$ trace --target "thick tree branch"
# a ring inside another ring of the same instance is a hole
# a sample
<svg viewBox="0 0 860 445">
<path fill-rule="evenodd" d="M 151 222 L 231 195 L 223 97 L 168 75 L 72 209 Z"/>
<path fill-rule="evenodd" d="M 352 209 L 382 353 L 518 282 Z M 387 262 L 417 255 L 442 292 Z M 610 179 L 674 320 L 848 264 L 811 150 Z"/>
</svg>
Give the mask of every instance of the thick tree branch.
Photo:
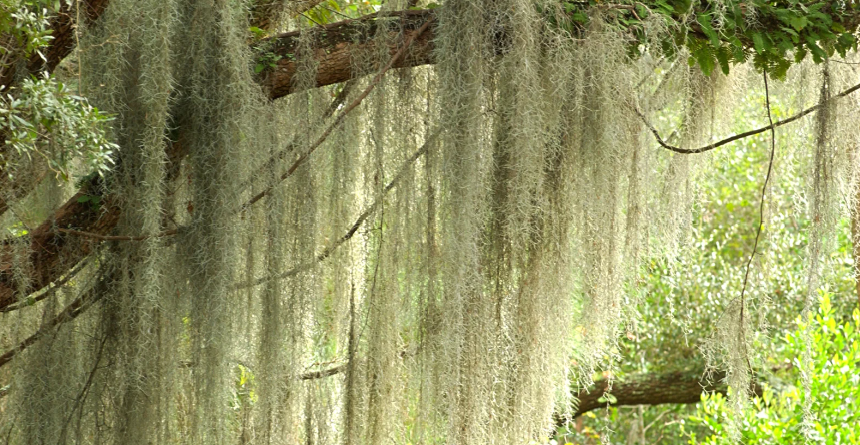
<svg viewBox="0 0 860 445">
<path fill-rule="evenodd" d="M 270 193 L 273 188 L 293 174 L 327 138 L 334 130 L 342 124 L 349 112 L 357 107 L 370 93 L 381 80 L 386 73 L 399 61 L 403 59 L 411 44 L 425 32 L 430 26 L 433 20 L 432 16 L 428 21 L 423 24 L 407 38 L 400 49 L 393 55 L 389 61 L 376 75 L 368 86 L 347 106 L 343 110 L 334 121 L 319 137 L 292 165 L 287 171 L 280 176 L 278 183 L 272 184 L 263 191 L 254 196 L 246 203 L 242 207 L 243 210 L 252 205 Z"/>
<path fill-rule="evenodd" d="M 0 253 L 0 310 L 18 302 L 18 295 L 25 296 L 39 290 L 65 275 L 69 269 L 89 255 L 101 240 L 62 234 L 57 228 L 68 228 L 96 234 L 108 234 L 116 225 L 119 219 L 120 209 L 115 206 L 110 196 L 101 200 L 101 205 L 94 205 L 92 200 L 81 199 L 89 196 L 100 195 L 101 181 L 95 177 L 91 182 L 57 210 L 52 217 L 30 232 L 29 239 L 29 254 L 27 258 L 18 258 L 12 245 L 5 245 Z M 18 268 L 22 268 L 27 274 L 27 280 L 20 280 Z"/>
<path fill-rule="evenodd" d="M 314 31 L 318 37 L 312 56 L 317 65 L 316 86 L 319 87 L 347 81 L 354 78 L 373 74 L 373 72 L 356 72 L 353 59 L 363 54 L 378 54 L 379 41 L 385 41 L 393 61 L 392 68 L 403 68 L 433 63 L 433 54 L 434 26 L 430 26 L 416 37 L 404 55 L 395 58 L 401 48 L 398 37 L 402 34 L 408 35 L 415 32 L 426 23 L 431 22 L 435 23 L 435 13 L 431 10 L 409 10 L 382 14 L 374 14 L 357 19 L 338 22 L 321 27 Z M 291 32 L 279 35 L 270 39 L 271 51 L 281 57 L 274 69 L 267 71 L 263 83 L 268 89 L 272 100 L 295 92 L 294 77 L 298 68 L 297 60 L 309 56 L 298 51 L 300 32 Z M 390 39 L 379 39 L 378 34 L 383 31 L 388 32 Z"/>
<path fill-rule="evenodd" d="M 598 380 L 592 387 L 579 392 L 577 396 L 579 403 L 574 415 L 576 417 L 593 410 L 610 406 L 654 405 L 667 404 L 690 404 L 699 402 L 704 391 L 726 394 L 727 387 L 723 382 L 725 378 L 725 372 L 715 372 L 707 379 L 703 378 L 703 370 L 698 371 L 687 371 L 671 372 L 660 374 L 648 374 L 631 376 L 621 381 L 617 380 L 612 382 L 611 392 L 613 403 L 603 399 L 609 386 L 609 381 L 605 379 Z M 762 395 L 762 388 L 757 383 L 753 390 L 756 395 Z"/>
</svg>

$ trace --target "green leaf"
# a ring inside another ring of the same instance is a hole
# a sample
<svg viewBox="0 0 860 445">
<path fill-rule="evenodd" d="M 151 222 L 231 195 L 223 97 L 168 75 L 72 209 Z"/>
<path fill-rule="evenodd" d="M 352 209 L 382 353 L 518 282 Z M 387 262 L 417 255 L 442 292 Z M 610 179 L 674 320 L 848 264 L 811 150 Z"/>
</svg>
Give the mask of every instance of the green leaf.
<svg viewBox="0 0 860 445">
<path fill-rule="evenodd" d="M 614 395 L 607 393 L 603 395 L 609 402 L 609 403 L 613 404 L 617 403 L 617 399 Z"/>
<path fill-rule="evenodd" d="M 808 52 L 804 47 L 800 47 L 796 49 L 794 60 L 795 58 L 795 63 L 800 63 L 806 56 Z"/>
<path fill-rule="evenodd" d="M 256 74 L 258 74 L 262 72 L 266 67 L 265 65 L 261 63 L 257 63 L 254 68 L 255 75 Z"/>
<path fill-rule="evenodd" d="M 720 44 L 719 36 L 712 26 L 710 16 L 703 14 L 698 14 L 697 19 L 699 24 L 702 29 L 703 33 L 708 37 L 710 41 L 713 46 L 718 47 Z"/>
<path fill-rule="evenodd" d="M 787 72 L 791 65 L 789 61 L 782 57 L 777 60 L 775 64 L 771 70 L 771 75 L 776 79 L 780 80 L 784 80 L 786 76 Z"/>
<path fill-rule="evenodd" d="M 705 75 L 708 76 L 712 73 L 716 65 L 716 62 L 713 51 L 703 49 L 694 53 L 695 58 L 702 70 Z"/>
<path fill-rule="evenodd" d="M 807 24 L 807 20 L 805 16 L 792 16 L 789 20 L 791 27 L 798 31 L 802 30 Z"/>
<path fill-rule="evenodd" d="M 794 29 L 787 27 L 780 27 L 780 29 L 789 35 L 792 36 L 792 40 L 796 43 L 798 40 L 799 35 Z"/>
<path fill-rule="evenodd" d="M 758 54 L 763 54 L 766 50 L 762 34 L 758 32 L 754 32 L 751 37 L 753 41 L 753 46 L 755 50 Z"/>
<path fill-rule="evenodd" d="M 823 49 L 819 47 L 817 43 L 812 37 L 808 36 L 807 39 L 807 46 L 812 54 L 815 63 L 820 63 L 827 58 L 827 53 Z"/>
<path fill-rule="evenodd" d="M 722 71 L 724 75 L 728 75 L 730 71 L 729 64 L 729 56 L 728 52 L 725 48 L 721 47 L 716 51 L 716 57 Z"/>
</svg>

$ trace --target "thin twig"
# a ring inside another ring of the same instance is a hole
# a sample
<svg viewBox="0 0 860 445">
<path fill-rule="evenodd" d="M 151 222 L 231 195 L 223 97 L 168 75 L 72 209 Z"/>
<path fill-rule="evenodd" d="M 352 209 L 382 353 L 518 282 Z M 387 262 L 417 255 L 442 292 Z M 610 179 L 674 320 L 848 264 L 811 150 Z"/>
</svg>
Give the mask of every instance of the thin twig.
<svg viewBox="0 0 860 445">
<path fill-rule="evenodd" d="M 333 115 L 336 110 L 342 105 L 356 83 L 356 79 L 351 79 L 343 84 L 341 90 L 334 98 L 320 119 L 320 122 L 324 122 Z M 291 140 L 277 153 L 269 158 L 259 169 L 261 171 L 268 171 L 274 167 L 278 162 L 286 158 L 296 147 L 296 142 Z M 255 175 L 244 182 L 240 189 L 244 190 L 253 185 L 255 180 L 258 176 Z"/>
<path fill-rule="evenodd" d="M 407 50 L 415 39 L 426 31 L 434 20 L 431 18 L 407 38 L 405 42 L 397 52 L 372 80 L 362 93 L 342 111 L 335 120 L 320 136 L 292 165 L 285 173 L 281 175 L 278 182 L 269 186 L 264 190 L 253 197 L 240 208 L 243 211 L 270 193 L 278 184 L 292 175 L 309 157 L 327 138 L 334 130 L 342 124 L 347 114 L 359 105 L 370 93 L 381 80 L 384 75 L 405 55 Z"/>
<path fill-rule="evenodd" d="M 302 12 L 299 14 L 303 16 L 307 19 L 311 21 L 319 26 L 324 26 L 324 25 L 316 20 L 315 20 L 309 16 L 304 12 Z"/>
<path fill-rule="evenodd" d="M 763 74 L 765 90 L 766 107 L 768 119 L 770 123 L 771 141 L 771 148 L 767 172 L 762 188 L 759 212 L 759 222 L 757 226 L 753 249 L 750 255 L 747 263 L 742 287 L 740 295 L 739 324 L 739 340 L 743 346 L 744 350 L 744 354 L 749 370 L 752 375 L 752 367 L 750 362 L 746 344 L 744 325 L 745 293 L 748 283 L 749 274 L 751 269 L 751 264 L 757 252 L 757 248 L 764 223 L 764 215 L 767 187 L 771 176 L 775 153 L 775 131 L 772 118 L 769 97 L 769 90 L 766 71 Z"/>
<path fill-rule="evenodd" d="M 344 372 L 347 368 L 347 364 L 343 364 L 334 367 L 306 373 L 300 375 L 299 378 L 301 380 L 309 380 L 318 379 L 338 374 Z"/>
<path fill-rule="evenodd" d="M 381 205 L 381 201 L 385 194 L 392 190 L 405 175 L 409 167 L 419 158 L 427 152 L 430 146 L 441 131 L 441 127 L 430 135 L 421 147 L 414 153 L 401 165 L 400 169 L 393 179 L 387 184 L 383 190 L 382 196 L 363 212 L 359 216 L 349 230 L 332 244 L 323 249 L 313 260 L 295 267 L 278 275 L 264 277 L 252 280 L 248 282 L 238 284 L 235 289 L 243 289 L 260 285 L 274 279 L 282 279 L 291 277 L 308 270 L 312 269 L 318 263 L 330 257 L 335 250 L 347 241 L 353 237 L 358 230 L 371 214 Z"/>
<path fill-rule="evenodd" d="M 323 8 L 328 10 L 333 13 L 341 16 L 347 19 L 352 19 L 353 17 L 348 16 L 330 8 L 326 6 L 323 6 Z"/>
<path fill-rule="evenodd" d="M 772 131 L 776 128 L 795 121 L 821 108 L 831 101 L 844 97 L 860 89 L 860 83 L 833 96 L 827 101 L 821 102 L 790 117 L 776 122 L 764 127 L 737 134 L 714 143 L 695 149 L 686 149 L 670 145 L 664 141 L 655 127 L 650 124 L 642 112 L 637 108 L 635 110 L 639 117 L 652 133 L 659 144 L 664 148 L 677 153 L 684 154 L 696 154 L 706 152 L 735 141 L 770 130 Z"/>
<path fill-rule="evenodd" d="M 15 304 L 0 308 L 0 313 L 11 312 L 26 307 L 31 306 L 37 302 L 46 299 L 76 276 L 89 262 L 91 256 L 88 256 L 85 260 L 76 265 L 63 279 L 53 284 L 54 285 L 42 293 L 34 297 L 28 297 Z"/>
<path fill-rule="evenodd" d="M 62 324 L 75 319 L 88 308 L 102 298 L 106 293 L 93 288 L 92 290 L 81 295 L 74 300 L 68 305 L 55 317 L 43 325 L 33 334 L 19 343 L 18 345 L 8 350 L 0 356 L 0 368 L 8 363 L 19 353 L 33 344 L 55 327 Z M 93 294 L 93 297 L 87 298 L 88 294 Z"/>
<path fill-rule="evenodd" d="M 102 235 L 95 233 L 75 230 L 71 229 L 57 228 L 59 232 L 78 236 L 92 238 L 104 241 L 141 241 L 153 238 L 157 238 L 175 235 L 179 232 L 176 228 L 151 235 L 133 236 L 114 236 Z"/>
</svg>

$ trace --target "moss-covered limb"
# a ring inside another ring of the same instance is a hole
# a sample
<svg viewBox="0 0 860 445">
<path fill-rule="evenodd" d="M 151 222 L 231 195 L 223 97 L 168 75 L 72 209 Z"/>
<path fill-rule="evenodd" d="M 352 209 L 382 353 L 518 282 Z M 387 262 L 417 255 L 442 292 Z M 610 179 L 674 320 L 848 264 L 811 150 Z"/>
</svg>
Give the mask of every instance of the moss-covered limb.
<svg viewBox="0 0 860 445">
<path fill-rule="evenodd" d="M 56 327 L 60 325 L 73 320 L 83 313 L 91 306 L 102 298 L 105 294 L 105 280 L 98 283 L 89 291 L 82 294 L 76 298 L 63 309 L 59 314 L 42 324 L 38 330 L 14 347 L 4 352 L 0 357 L 0 367 L 10 362 L 16 355 L 35 343 L 41 338 L 52 331 Z"/>
<path fill-rule="evenodd" d="M 645 117 L 638 109 L 637 113 L 642 121 L 649 129 L 658 143 L 664 148 L 671 151 L 682 154 L 697 154 L 707 152 L 727 144 L 768 131 L 795 121 L 818 110 L 834 101 L 847 96 L 859 90 L 860 90 L 860 84 L 856 84 L 831 97 L 826 101 L 805 109 L 798 113 L 790 117 L 776 121 L 770 125 L 730 136 L 713 143 L 697 148 L 691 149 L 673 146 L 665 142 L 656 129 Z"/>
<path fill-rule="evenodd" d="M 344 109 L 335 120 L 304 153 L 302 153 L 286 172 L 280 176 L 279 181 L 253 197 L 243 206 L 243 210 L 269 194 L 273 188 L 290 176 L 306 161 L 316 148 L 318 148 L 334 130 L 342 124 L 349 112 L 357 107 L 371 92 L 389 70 L 402 60 L 415 40 L 421 37 L 430 27 L 433 21 L 433 17 L 426 21 L 416 30 L 409 35 L 401 46 L 391 57 L 389 61 L 376 75 L 367 87 L 348 105 Z"/>
<path fill-rule="evenodd" d="M 85 268 L 91 263 L 93 256 L 91 256 L 86 258 L 69 271 L 63 278 L 55 282 L 48 288 L 41 292 L 37 295 L 29 296 L 25 299 L 18 302 L 10 306 L 6 306 L 0 309 L 0 313 L 11 312 L 34 304 L 39 301 L 43 300 L 50 297 L 74 278 Z"/>
<path fill-rule="evenodd" d="M 102 240 L 94 237 L 72 242 L 73 248 L 66 247 L 77 237 L 73 234 L 65 234 L 57 232 L 54 227 L 69 229 L 104 237 L 113 230 L 119 219 L 120 209 L 108 204 L 113 201 L 108 197 L 102 197 L 98 186 L 91 186 L 75 195 L 50 218 L 32 232 L 32 277 L 26 293 L 38 291 L 63 275 L 68 268 L 80 261 L 91 252 L 91 247 Z M 12 261 L 4 260 L 5 269 L 0 270 L 0 309 L 13 304 L 18 300 L 15 295 L 16 285 L 14 276 L 11 270 Z M 405 57 L 397 57 L 391 67 L 396 67 L 411 58 L 409 54 L 418 47 L 428 46 L 427 36 L 430 32 L 431 26 L 419 35 L 414 35 L 427 21 L 417 24 L 411 34 L 414 36 Z M 171 145 L 168 150 L 168 159 L 171 166 L 178 166 L 186 154 L 181 137 L 178 142 Z M 103 204 L 96 212 L 91 201 L 80 202 L 82 197 L 92 196 Z M 432 19 L 433 15 L 427 11 L 415 11 L 422 14 L 405 14 L 412 17 Z M 396 56 L 403 47 L 397 47 L 392 55 Z M 293 91 L 283 91 L 277 94 L 285 95 Z M 2 253 L 6 258 L 12 253 Z M 273 92 L 271 98 L 279 97 Z M 349 67 L 349 59 L 344 61 Z M 173 171 L 172 167 L 168 166 L 168 171 Z"/>
<path fill-rule="evenodd" d="M 389 54 L 393 57 L 402 48 L 396 37 L 410 35 L 436 16 L 433 10 L 407 10 L 381 14 L 374 14 L 357 19 L 338 22 L 327 25 L 318 30 L 319 40 L 314 50 L 314 57 L 318 64 L 316 83 L 318 87 L 344 82 L 354 78 L 372 74 L 365 72 L 355 72 L 353 58 L 360 54 L 379 53 L 375 47 L 381 40 L 389 45 Z M 294 78 L 298 69 L 297 59 L 301 56 L 296 54 L 299 43 L 300 32 L 289 32 L 272 38 L 267 50 L 280 57 L 275 68 L 267 72 L 263 83 L 268 89 L 272 100 L 295 92 Z M 397 59 L 392 67 L 397 68 L 411 67 L 434 63 L 433 56 L 435 23 L 415 38 L 405 56 Z M 380 26 L 387 31 L 391 38 L 379 39 Z"/>
<path fill-rule="evenodd" d="M 637 2 L 638 7 L 647 8 L 644 12 L 630 5 L 601 5 L 585 2 L 569 7 L 573 2 L 562 2 L 569 22 L 557 24 L 568 28 L 575 34 L 581 33 L 592 12 L 599 11 L 609 15 L 609 20 L 620 28 L 626 28 L 631 36 L 631 52 L 639 52 L 639 43 L 647 43 L 642 20 L 642 15 L 655 14 L 678 26 L 678 32 L 667 34 L 671 40 L 664 42 L 662 50 L 673 56 L 678 47 L 687 47 L 692 61 L 709 73 L 717 67 L 728 73 L 730 65 L 753 59 L 758 67 L 767 70 L 776 77 L 782 77 L 794 59 L 800 60 L 810 53 L 817 63 L 834 54 L 856 49 L 856 40 L 853 35 L 860 24 L 860 11 L 853 5 L 838 5 L 832 2 L 805 2 L 799 5 L 780 2 L 758 2 L 753 10 L 740 2 L 727 2 L 726 11 L 717 12 L 710 3 L 694 7 L 682 0 L 669 7 L 662 1 Z M 353 73 L 351 59 L 357 51 L 372 49 L 373 41 L 379 26 L 385 26 L 394 34 L 415 29 L 428 19 L 436 15 L 437 10 L 408 10 L 387 13 L 383 16 L 373 14 L 357 19 L 332 23 L 324 26 L 314 55 L 318 62 L 317 87 L 346 81 L 364 73 Z M 273 37 L 272 51 L 281 58 L 266 80 L 274 99 L 293 92 L 293 77 L 298 69 L 295 63 L 299 32 L 292 32 Z M 434 63 L 434 32 L 432 28 L 414 43 L 409 55 L 394 67 L 408 67 Z M 498 39 L 500 53 L 506 44 L 503 36 Z M 754 14 L 756 20 L 746 23 L 742 18 Z M 389 51 L 393 54 L 398 48 L 393 44 Z"/>
<path fill-rule="evenodd" d="M 62 206 L 47 220 L 30 232 L 30 265 L 26 289 L 20 289 L 13 268 L 13 251 L 6 245 L 0 255 L 0 310 L 18 302 L 18 292 L 28 294 L 39 290 L 60 278 L 72 267 L 91 253 L 100 241 L 61 233 L 55 228 L 72 228 L 91 233 L 106 234 L 116 226 L 121 213 L 110 197 L 101 198 L 101 181 L 95 176 L 91 181 Z"/>
<path fill-rule="evenodd" d="M 630 376 L 622 380 L 614 380 L 611 385 L 611 396 L 607 397 L 606 392 L 610 382 L 604 378 L 595 382 L 593 386 L 579 392 L 577 396 L 579 403 L 574 415 L 576 417 L 593 410 L 610 406 L 656 405 L 665 404 L 690 404 L 699 402 L 703 392 L 717 392 L 726 395 L 727 387 L 723 382 L 726 374 L 722 372 L 713 373 L 709 378 L 703 378 L 704 369 L 696 371 L 679 371 L 656 374 L 644 374 Z M 754 392 L 759 396 L 762 392 L 762 387 L 757 383 Z"/>
<path fill-rule="evenodd" d="M 831 2 L 804 2 L 794 5 L 783 2 L 753 2 L 755 9 L 742 2 L 726 2 L 724 18 L 718 17 L 715 11 L 708 10 L 710 3 L 694 8 L 686 1 L 661 1 L 636 2 L 637 6 L 604 4 L 593 10 L 618 13 L 618 26 L 628 27 L 635 36 L 641 26 L 642 15 L 651 13 L 660 14 L 677 23 L 685 23 L 685 17 L 692 13 L 697 19 L 683 26 L 676 43 L 689 47 L 695 59 L 704 69 L 711 70 L 718 65 L 726 69 L 731 62 L 739 62 L 757 54 L 768 67 L 776 62 L 768 57 L 785 57 L 787 51 L 797 49 L 800 56 L 810 53 L 817 58 L 854 45 L 850 37 L 860 24 L 860 12 L 854 5 Z M 433 10 L 407 10 L 371 15 L 356 19 L 329 24 L 323 27 L 320 43 L 316 50 L 320 65 L 317 81 L 319 86 L 342 82 L 354 77 L 350 65 L 350 51 L 368 46 L 380 22 L 393 31 L 415 29 L 435 14 Z M 45 54 L 48 62 L 34 59 L 31 68 L 46 66 L 49 71 L 71 52 L 76 42 L 74 19 L 79 14 L 65 2 L 60 12 L 51 22 L 54 39 Z M 296 73 L 295 50 L 298 40 L 298 31 L 275 36 L 275 52 L 282 57 L 277 68 L 268 78 L 274 98 L 292 93 L 292 76 Z M 394 67 L 405 67 L 432 63 L 433 33 L 432 29 L 415 42 L 409 57 L 403 59 Z M 591 2 L 559 2 L 569 17 L 574 31 L 588 18 L 587 13 L 597 5 Z M 86 0 L 81 3 L 83 16 L 91 20 L 98 19 L 110 0 Z M 267 24 L 273 7 L 283 8 L 282 2 L 269 2 L 254 12 L 254 25 Z M 294 11 L 301 11 L 315 6 L 315 1 L 295 0 Z M 15 75 L 6 72 L 0 79 L 0 85 L 8 86 Z M 756 20 L 749 25 L 738 20 L 755 13 Z M 730 25 L 715 28 L 713 21 L 721 21 Z M 648 8 L 645 13 L 636 8 Z"/>
<path fill-rule="evenodd" d="M 92 202 L 80 203 L 78 199 L 91 193 L 97 197 L 99 192 L 80 192 L 59 209 L 57 214 L 33 231 L 33 274 L 28 291 L 36 291 L 62 276 L 67 269 L 81 260 L 89 252 L 89 248 L 65 248 L 67 237 L 52 230 L 54 220 L 59 227 L 73 229 L 107 236 L 117 222 L 118 210 L 104 204 L 99 213 L 93 212 Z M 334 23 L 322 28 L 315 55 L 319 63 L 317 85 L 322 86 L 346 81 L 369 73 L 356 73 L 352 71 L 352 57 L 359 49 L 369 49 L 374 44 L 372 38 L 379 26 L 385 26 L 393 34 L 405 34 L 413 32 L 437 14 L 437 10 L 411 10 L 372 15 L 358 19 Z M 294 92 L 293 78 L 297 69 L 294 59 L 300 33 L 292 32 L 274 37 L 270 50 L 283 57 L 278 61 L 278 66 L 262 80 L 269 88 L 270 98 L 275 99 Z M 435 25 L 431 25 L 426 31 L 414 39 L 405 56 L 394 62 L 393 67 L 407 67 L 433 63 Z M 13 281 L 10 271 L 0 271 L 0 307 L 5 307 L 15 302 Z M 178 166 L 185 154 L 181 143 L 175 143 L 169 150 L 168 157 L 170 166 Z M 390 53 L 394 56 L 401 47 L 397 44 L 398 39 L 384 39 L 391 43 Z M 107 0 L 91 0 L 89 4 L 103 7 Z M 91 240 L 80 244 L 87 247 L 98 240 Z M 846 16 L 841 19 L 847 21 L 855 16 Z M 106 204 L 111 199 L 103 199 Z M 2 253 L 5 258 L 10 253 Z"/>
</svg>

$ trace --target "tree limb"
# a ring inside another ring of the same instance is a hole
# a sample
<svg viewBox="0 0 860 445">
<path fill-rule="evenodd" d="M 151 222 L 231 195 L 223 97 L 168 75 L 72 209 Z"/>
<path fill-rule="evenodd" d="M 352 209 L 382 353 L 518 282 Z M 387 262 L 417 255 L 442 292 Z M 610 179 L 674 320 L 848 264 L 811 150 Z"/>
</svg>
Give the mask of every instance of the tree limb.
<svg viewBox="0 0 860 445">
<path fill-rule="evenodd" d="M 246 203 L 242 207 L 243 210 L 252 205 L 270 193 L 274 187 L 278 186 L 279 182 L 283 181 L 293 174 L 327 138 L 334 130 L 341 125 L 349 112 L 357 107 L 370 93 L 388 71 L 403 58 L 413 41 L 421 36 L 430 26 L 433 21 L 432 17 L 409 36 L 398 51 L 393 55 L 389 61 L 377 74 L 366 88 L 347 106 L 343 110 L 334 121 L 319 137 L 292 165 L 286 172 L 281 175 L 278 182 L 269 186 L 263 191 L 254 196 Z"/>
<path fill-rule="evenodd" d="M 378 53 L 377 45 L 384 40 L 393 61 L 391 68 L 402 68 L 434 63 L 433 53 L 434 27 L 430 26 L 414 38 L 406 53 L 399 57 L 394 58 L 402 49 L 396 44 L 398 35 L 415 32 L 429 21 L 435 23 L 435 14 L 433 10 L 407 10 L 380 14 L 372 14 L 361 18 L 333 23 L 320 27 L 314 31 L 320 37 L 313 50 L 312 56 L 317 64 L 316 85 L 318 87 L 344 82 L 357 77 L 361 77 L 372 73 L 355 71 L 353 60 L 358 54 L 369 54 Z M 299 31 L 281 34 L 269 39 L 272 52 L 281 57 L 274 69 L 267 71 L 262 83 L 268 89 L 270 97 L 274 99 L 296 92 L 293 79 L 298 69 L 298 60 L 309 55 L 299 52 Z M 387 32 L 391 38 L 379 40 L 378 35 L 383 30 Z"/>
<path fill-rule="evenodd" d="M 726 394 L 727 386 L 724 382 L 726 376 L 725 372 L 715 372 L 705 379 L 703 370 L 696 371 L 678 371 L 659 374 L 644 374 L 631 376 L 619 381 L 615 380 L 611 385 L 611 396 L 604 399 L 610 382 L 606 379 L 597 380 L 590 388 L 582 390 L 576 395 L 579 401 L 577 408 L 573 414 L 574 418 L 593 410 L 610 406 L 656 405 L 665 404 L 691 404 L 699 402 L 704 392 L 714 392 Z M 762 395 L 762 387 L 756 383 L 752 392 L 758 396 Z M 557 423 L 560 427 L 565 421 L 559 418 Z"/>
<path fill-rule="evenodd" d="M 27 258 L 17 258 L 14 246 L 6 245 L 0 251 L 0 310 L 17 302 L 19 296 L 28 295 L 41 289 L 65 275 L 69 269 L 89 255 L 101 240 L 66 235 L 60 232 L 58 228 L 67 228 L 95 234 L 106 235 L 115 227 L 119 219 L 120 211 L 110 196 L 102 199 L 100 205 L 94 205 L 92 200 L 80 199 L 102 194 L 101 180 L 96 177 L 64 204 L 47 220 L 30 232 L 29 239 L 29 254 Z M 16 271 L 17 266 L 22 268 L 29 274 L 25 284 L 20 283 Z"/>
<path fill-rule="evenodd" d="M 83 188 L 30 234 L 29 278 L 26 287 L 21 287 L 14 273 L 15 255 L 10 245 L 0 249 L 0 310 L 16 303 L 19 295 L 28 295 L 41 289 L 63 276 L 69 268 L 78 263 L 101 241 L 94 236 L 109 236 L 119 220 L 120 211 L 110 196 L 104 196 L 99 183 Z M 318 86 L 341 82 L 367 73 L 353 72 L 351 66 L 353 53 L 360 48 L 372 50 L 374 30 L 381 26 L 387 26 L 394 38 L 400 32 L 416 31 L 436 16 L 432 11 L 404 11 L 385 14 L 376 14 L 359 19 L 326 25 L 326 35 L 314 55 L 319 62 Z M 392 58 L 403 50 L 398 58 L 393 58 L 389 69 L 429 63 L 432 46 L 433 26 L 427 25 L 425 31 L 414 37 L 410 45 L 397 46 L 398 39 L 390 39 Z M 292 77 L 296 71 L 295 62 L 282 59 L 277 70 L 260 81 L 271 86 L 269 98 L 274 99 L 292 93 Z M 299 33 L 285 33 L 275 38 L 275 48 L 285 54 L 297 47 Z M 168 158 L 171 164 L 178 165 L 185 153 L 179 142 L 168 149 Z M 108 0 L 91 0 L 87 3 L 93 9 L 92 20 L 100 14 Z M 62 233 L 57 228 L 67 229 L 95 235 L 83 240 L 74 240 L 75 236 Z M 79 198 L 87 196 L 101 196 L 101 207 L 95 207 L 89 202 L 79 202 Z M 68 46 L 59 45 L 56 54 L 68 54 L 72 49 Z"/>
<path fill-rule="evenodd" d="M 767 126 L 737 134 L 705 146 L 693 149 L 680 148 L 666 143 L 657 130 L 647 119 L 641 111 L 637 109 L 635 111 L 643 122 L 649 129 L 659 144 L 666 149 L 681 154 L 697 154 L 706 152 L 735 141 L 768 131 L 795 121 L 823 107 L 832 101 L 842 98 L 855 92 L 860 89 L 860 83 L 845 90 L 825 101 L 823 101 L 796 114 L 788 118 L 778 121 Z"/>
</svg>

